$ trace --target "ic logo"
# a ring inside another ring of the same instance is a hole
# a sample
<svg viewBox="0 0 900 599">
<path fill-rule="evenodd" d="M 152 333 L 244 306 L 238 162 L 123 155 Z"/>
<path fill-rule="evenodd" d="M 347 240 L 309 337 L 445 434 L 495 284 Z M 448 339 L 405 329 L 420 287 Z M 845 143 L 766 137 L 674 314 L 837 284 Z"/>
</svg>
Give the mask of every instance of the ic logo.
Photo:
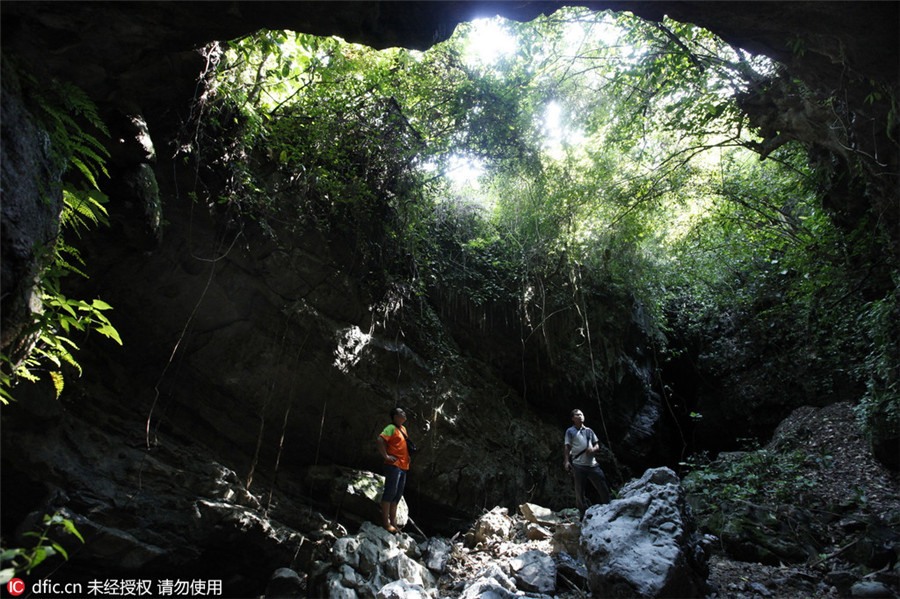
<svg viewBox="0 0 900 599">
<path fill-rule="evenodd" d="M 10 594 L 14 596 L 18 596 L 25 592 L 25 585 L 24 581 L 18 578 L 14 578 L 9 581 L 7 585 L 7 589 Z"/>
</svg>

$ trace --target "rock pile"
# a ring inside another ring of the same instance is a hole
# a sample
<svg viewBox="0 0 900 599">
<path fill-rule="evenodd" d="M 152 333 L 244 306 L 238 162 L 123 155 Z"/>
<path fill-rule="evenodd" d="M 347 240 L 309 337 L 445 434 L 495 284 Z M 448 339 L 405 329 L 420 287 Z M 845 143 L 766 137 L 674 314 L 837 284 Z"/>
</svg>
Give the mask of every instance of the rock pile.
<svg viewBox="0 0 900 599">
<path fill-rule="evenodd" d="M 313 596 L 335 599 L 416 599 L 454 597 L 473 599 L 486 596 L 501 599 L 518 597 L 570 599 L 583 596 L 589 588 L 596 596 L 701 597 L 706 590 L 706 556 L 677 476 L 669 469 L 648 470 L 642 478 L 628 484 L 611 504 L 589 508 L 583 527 L 574 509 L 557 512 L 532 504 L 521 505 L 517 514 L 510 515 L 507 508 L 497 507 L 479 517 L 470 530 L 451 539 L 435 537 L 429 539 L 408 533 L 391 534 L 369 521 L 362 524 L 358 533 L 340 538 L 333 546 L 330 562 L 319 562 L 310 577 L 309 590 Z"/>
<path fill-rule="evenodd" d="M 429 597 L 457 597 L 472 599 L 488 595 L 496 597 L 543 597 L 556 591 L 560 583 L 586 587 L 587 578 L 582 566 L 579 573 L 575 558 L 554 549 L 552 532 L 539 522 L 534 513 L 548 515 L 564 529 L 578 525 L 539 506 L 528 504 L 520 506 L 521 515 L 510 516 L 507 509 L 498 507 L 483 515 L 466 534 L 449 539 L 438 537 L 417 540 L 411 533 L 392 534 L 370 522 L 363 523 L 357 534 L 341 538 L 333 546 L 330 563 L 320 563 L 310 579 L 312 595 L 336 599 L 417 599 Z"/>
</svg>

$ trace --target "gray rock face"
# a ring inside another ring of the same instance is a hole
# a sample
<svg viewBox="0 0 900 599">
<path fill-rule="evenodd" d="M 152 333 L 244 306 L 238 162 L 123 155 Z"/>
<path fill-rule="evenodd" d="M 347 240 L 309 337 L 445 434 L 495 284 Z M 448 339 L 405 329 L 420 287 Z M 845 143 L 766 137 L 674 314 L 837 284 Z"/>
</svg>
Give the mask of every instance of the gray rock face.
<svg viewBox="0 0 900 599">
<path fill-rule="evenodd" d="M 581 543 L 592 591 L 599 596 L 677 597 L 703 597 L 708 570 L 693 518 L 678 477 L 668 467 L 647 470 L 641 479 L 630 482 L 619 492 L 619 498 L 606 505 L 595 505 L 588 509 L 582 529 Z"/>
<path fill-rule="evenodd" d="M 304 596 L 304 586 L 301 576 L 295 571 L 288 568 L 279 568 L 273 574 L 266 588 L 265 595 L 265 599 L 297 599 Z"/>
<path fill-rule="evenodd" d="M 404 580 L 397 580 L 386 585 L 379 590 L 376 599 L 430 599 L 430 596 L 424 588 L 418 585 L 408 583 Z"/>
<path fill-rule="evenodd" d="M 528 591 L 547 593 L 553 592 L 556 588 L 557 567 L 552 557 L 541 551 L 532 550 L 524 553 L 512 560 L 510 564 L 519 588 Z"/>
<path fill-rule="evenodd" d="M 527 521 L 538 525 L 547 526 L 555 526 L 561 523 L 563 520 L 559 515 L 548 509 L 542 506 L 531 503 L 526 503 L 519 506 L 519 510 Z"/>
<path fill-rule="evenodd" d="M 393 534 L 370 522 L 364 522 L 357 534 L 337 539 L 332 548 L 332 563 L 321 569 L 311 584 L 315 596 L 322 596 L 334 599 L 341 597 L 383 597 L 393 599 L 427 597 L 427 590 L 435 588 L 436 578 L 421 561 L 423 554 L 417 543 L 410 537 L 402 533 Z"/>
<path fill-rule="evenodd" d="M 855 584 L 851 587 L 851 596 L 855 598 L 864 598 L 868 599 L 883 598 L 891 599 L 897 596 L 889 587 L 882 583 L 877 581 L 862 581 Z"/>
<path fill-rule="evenodd" d="M 474 578 L 466 584 L 460 599 L 474 599 L 484 597 L 488 597 L 492 599 L 505 599 L 517 596 L 515 583 L 496 563 L 483 568 L 475 574 Z"/>
<path fill-rule="evenodd" d="M 425 545 L 423 550 L 424 556 L 424 563 L 428 569 L 437 574 L 445 572 L 452 554 L 453 547 L 450 542 L 439 537 L 432 537 Z"/>
<path fill-rule="evenodd" d="M 485 543 L 492 539 L 502 539 L 508 537 L 512 529 L 513 522 L 508 515 L 508 511 L 506 508 L 496 507 L 476 520 L 474 528 L 474 540 L 476 544 L 481 543 Z"/>
<path fill-rule="evenodd" d="M 315 489 L 316 495 L 323 499 L 327 498 L 332 507 L 340 510 L 341 519 L 358 525 L 370 521 L 378 522 L 381 518 L 381 508 L 380 503 L 385 477 L 371 472 L 335 466 L 315 466 L 307 469 L 304 481 L 308 489 Z M 402 527 L 407 525 L 409 518 L 409 511 L 405 498 L 401 498 L 397 512 L 397 524 Z"/>
<path fill-rule="evenodd" d="M 59 232 L 59 219 L 62 208 L 62 194 L 59 182 L 63 172 L 51 157 L 50 138 L 40 127 L 25 104 L 16 74 L 5 65 L 0 101 L 2 145 L 0 145 L 0 187 L 3 193 L 2 214 L 0 221 L 0 286 L 3 290 L 0 296 L 0 346 L 15 362 L 24 356 L 21 347 L 9 347 L 28 324 L 32 313 L 40 309 L 40 301 L 35 295 L 34 283 L 41 267 L 39 248 L 49 245 Z M 22 345 L 29 345 L 26 339 Z"/>
<path fill-rule="evenodd" d="M 520 596 L 514 592 L 507 589 L 503 585 L 492 578 L 480 578 L 466 587 L 462 594 L 460 595 L 460 599 L 516 599 Z"/>
</svg>

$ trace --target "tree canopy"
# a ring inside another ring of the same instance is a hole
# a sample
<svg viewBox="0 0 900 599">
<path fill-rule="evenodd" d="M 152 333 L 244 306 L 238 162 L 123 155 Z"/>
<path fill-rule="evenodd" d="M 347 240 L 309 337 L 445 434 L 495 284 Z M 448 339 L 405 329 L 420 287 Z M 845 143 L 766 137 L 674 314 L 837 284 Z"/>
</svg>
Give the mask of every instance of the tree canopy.
<svg viewBox="0 0 900 599">
<path fill-rule="evenodd" d="M 399 49 L 377 51 L 341 40 L 270 30 L 208 49 L 217 66 L 190 147 L 222 175 L 226 192 L 214 201 L 273 232 L 316 226 L 352 243 L 377 295 L 388 290 L 460 304 L 476 321 L 501 304 L 516 312 L 522 341 L 541 335 L 560 313 L 576 314 L 593 369 L 613 367 L 618 347 L 604 346 L 603 332 L 591 329 L 586 298 L 603 295 L 643 306 L 661 353 L 676 354 L 691 344 L 706 367 L 726 377 L 755 368 L 759 394 L 794 392 L 814 397 L 857 388 L 861 415 L 872 430 L 900 425 L 897 319 L 900 303 L 896 265 L 887 265 L 894 285 L 869 285 L 885 265 L 872 263 L 874 241 L 862 233 L 838 230 L 822 205 L 821 172 L 810 166 L 801 145 L 765 143 L 740 108 L 740 97 L 778 76 L 778 64 L 733 47 L 702 28 L 669 20 L 652 24 L 632 16 L 569 7 L 526 24 L 493 19 L 461 24 L 452 38 L 423 53 Z"/>
</svg>

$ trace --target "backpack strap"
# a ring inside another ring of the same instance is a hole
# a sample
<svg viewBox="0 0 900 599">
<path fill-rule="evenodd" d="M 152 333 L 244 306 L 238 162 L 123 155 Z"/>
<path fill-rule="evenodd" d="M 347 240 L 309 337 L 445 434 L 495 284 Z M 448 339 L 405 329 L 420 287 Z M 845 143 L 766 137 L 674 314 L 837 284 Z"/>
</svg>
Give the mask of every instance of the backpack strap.
<svg viewBox="0 0 900 599">
<path fill-rule="evenodd" d="M 415 445 L 404 432 L 402 428 L 398 427 L 397 429 L 403 437 L 406 442 L 407 446 L 407 450 L 411 456 L 419 451 Z"/>
<path fill-rule="evenodd" d="M 583 427 L 583 430 L 587 433 L 591 433 L 586 440 L 587 444 L 587 447 L 575 455 L 570 458 L 570 461 L 573 461 L 585 453 L 592 444 L 590 439 L 595 439 L 596 435 L 593 430 L 588 427 Z M 581 431 L 579 431 L 575 434 L 581 434 Z"/>
</svg>

